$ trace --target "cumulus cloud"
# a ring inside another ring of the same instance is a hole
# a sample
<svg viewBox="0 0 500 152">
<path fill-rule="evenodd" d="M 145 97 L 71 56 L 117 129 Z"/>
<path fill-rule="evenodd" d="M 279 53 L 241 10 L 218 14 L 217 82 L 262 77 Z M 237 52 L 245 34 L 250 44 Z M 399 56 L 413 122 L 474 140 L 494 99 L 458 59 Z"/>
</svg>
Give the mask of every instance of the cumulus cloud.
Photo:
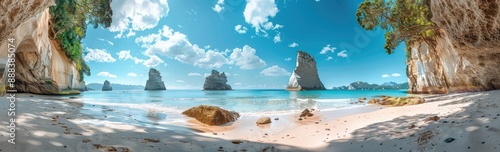
<svg viewBox="0 0 500 152">
<path fill-rule="evenodd" d="M 230 58 L 231 62 L 240 67 L 240 69 L 246 70 L 262 68 L 266 66 L 266 62 L 256 55 L 256 50 L 253 48 L 247 45 L 246 45 L 242 48 L 237 48 L 233 49 L 231 54 L 229 58 Z"/>
<path fill-rule="evenodd" d="M 111 63 L 117 61 L 104 49 L 95 49 L 87 48 L 88 52 L 87 53 L 84 57 L 84 60 L 87 62 L 93 61 L 98 62 L 104 62 Z"/>
<path fill-rule="evenodd" d="M 112 74 L 106 71 L 104 71 L 99 73 L 98 72 L 97 76 L 106 77 L 113 78 L 117 78 L 117 75 Z"/>
<path fill-rule="evenodd" d="M 224 5 L 224 0 L 218 0 L 214 7 L 212 8 L 215 12 L 219 13 L 225 8 L 221 5 Z"/>
<path fill-rule="evenodd" d="M 387 74 L 383 74 L 382 77 L 383 78 L 387 78 L 391 76 Z"/>
<path fill-rule="evenodd" d="M 329 60 L 333 60 L 333 57 L 329 56 L 328 56 L 326 60 L 329 61 Z"/>
<path fill-rule="evenodd" d="M 236 25 L 235 27 L 235 31 L 236 31 L 240 34 L 245 34 L 246 33 L 248 29 L 247 28 L 242 26 L 243 25 Z"/>
<path fill-rule="evenodd" d="M 331 47 L 329 43 L 327 46 L 323 47 L 321 51 L 320 50 L 320 54 L 325 54 L 329 52 L 334 53 L 334 51 L 337 49 L 335 47 Z"/>
<path fill-rule="evenodd" d="M 280 67 L 276 65 L 269 67 L 261 71 L 260 74 L 266 76 L 289 76 L 291 73 L 287 71 L 283 68 Z"/>
<path fill-rule="evenodd" d="M 242 48 L 236 48 L 232 50 L 226 49 L 226 51 L 219 51 L 216 49 L 208 49 L 202 48 L 195 44 L 191 43 L 185 34 L 179 32 L 175 32 L 167 26 L 164 27 L 156 33 L 136 38 L 136 42 L 146 49 L 143 53 L 148 56 L 159 55 L 165 56 L 186 64 L 188 64 L 203 68 L 219 68 L 226 64 L 231 65 L 235 64 L 242 69 L 252 69 L 265 67 L 266 63 L 261 58 L 256 55 L 256 50 L 247 45 Z"/>
<path fill-rule="evenodd" d="M 164 61 L 157 56 L 155 55 L 151 55 L 149 56 L 150 58 L 144 61 L 143 64 L 145 66 L 149 68 L 155 67 L 160 64 L 164 62 Z"/>
<path fill-rule="evenodd" d="M 275 44 L 276 43 L 281 42 L 281 37 L 279 32 L 278 34 L 276 34 L 273 40 Z"/>
<path fill-rule="evenodd" d="M 287 46 L 293 48 L 295 47 L 298 47 L 300 45 L 294 42 L 290 44 Z"/>
<path fill-rule="evenodd" d="M 287 58 L 285 58 L 285 61 L 291 61 L 291 57 Z"/>
<path fill-rule="evenodd" d="M 348 51 L 344 50 L 342 51 L 338 53 L 337 52 L 337 56 L 345 58 L 346 57 L 348 57 L 348 54 L 345 53 Z"/>
<path fill-rule="evenodd" d="M 131 77 L 135 77 L 139 76 L 135 73 L 131 73 L 133 72 L 129 73 L 128 72 L 127 76 Z"/>
<path fill-rule="evenodd" d="M 203 76 L 199 73 L 188 73 L 188 76 Z"/>
<path fill-rule="evenodd" d="M 392 74 L 391 75 L 391 76 L 396 77 L 398 77 L 402 75 L 398 73 L 394 73 Z"/>
<path fill-rule="evenodd" d="M 135 64 L 143 63 L 145 61 L 144 59 L 140 59 L 136 57 L 134 57 L 130 54 L 130 50 L 123 50 L 117 53 L 117 56 L 118 54 L 120 60 L 129 60 L 129 59 L 133 61 L 134 61 Z"/>
<path fill-rule="evenodd" d="M 111 7 L 113 10 L 112 23 L 109 29 L 112 32 L 120 32 L 115 38 L 122 38 L 125 31 L 129 30 L 128 36 L 135 35 L 135 31 L 141 31 L 155 27 L 158 23 L 161 18 L 168 15 L 169 9 L 168 5 L 167 0 L 134 0 L 118 1 L 116 0 L 111 2 Z"/>
<path fill-rule="evenodd" d="M 254 28 L 255 28 L 256 33 L 262 32 L 266 32 L 264 30 L 274 29 L 272 28 L 277 29 L 282 27 L 282 25 L 277 24 L 275 25 L 274 26 L 272 22 L 269 22 L 269 18 L 273 18 L 278 12 L 279 11 L 276 4 L 275 5 L 275 0 L 247 0 L 247 3 L 243 13 L 246 22 L 250 24 Z"/>
</svg>

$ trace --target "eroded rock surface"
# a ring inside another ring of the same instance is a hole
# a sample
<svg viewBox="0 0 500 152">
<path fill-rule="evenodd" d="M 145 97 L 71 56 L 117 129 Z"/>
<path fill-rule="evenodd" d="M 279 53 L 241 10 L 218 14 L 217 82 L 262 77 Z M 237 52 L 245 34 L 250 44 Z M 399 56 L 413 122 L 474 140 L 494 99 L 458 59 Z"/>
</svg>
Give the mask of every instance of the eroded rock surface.
<svg viewBox="0 0 500 152">
<path fill-rule="evenodd" d="M 416 43 L 411 46 L 411 54 L 407 61 L 407 75 L 409 79 L 410 93 L 446 93 L 459 92 L 480 91 L 496 89 L 500 89 L 500 56 L 500 1 L 496 0 L 475 1 L 461 0 L 431 0 L 431 9 L 433 16 L 432 20 L 440 29 L 440 36 L 436 41 L 429 44 L 425 42 Z"/>
<path fill-rule="evenodd" d="M 317 68 L 315 60 L 312 56 L 307 53 L 302 51 L 298 51 L 296 66 L 296 67 L 289 80 L 288 87 L 287 85 L 287 90 L 324 90 L 326 89 L 321 81 L 320 81 Z"/>
<path fill-rule="evenodd" d="M 232 90 L 231 86 L 228 84 L 227 83 L 227 77 L 224 72 L 220 73 L 218 71 L 214 70 L 212 70 L 211 75 L 205 78 L 204 87 L 203 85 L 203 90 Z"/>
<path fill-rule="evenodd" d="M 145 88 L 145 90 L 166 90 L 166 88 L 164 82 L 162 80 L 161 73 L 157 70 L 153 68 L 151 68 L 149 72 L 149 79 L 147 81 Z"/>
<path fill-rule="evenodd" d="M 183 114 L 194 118 L 202 123 L 209 125 L 222 125 L 227 123 L 236 121 L 240 116 L 237 112 L 231 111 L 226 110 L 216 106 L 199 105 L 201 106 L 191 108 L 187 110 L 182 113 Z"/>
</svg>

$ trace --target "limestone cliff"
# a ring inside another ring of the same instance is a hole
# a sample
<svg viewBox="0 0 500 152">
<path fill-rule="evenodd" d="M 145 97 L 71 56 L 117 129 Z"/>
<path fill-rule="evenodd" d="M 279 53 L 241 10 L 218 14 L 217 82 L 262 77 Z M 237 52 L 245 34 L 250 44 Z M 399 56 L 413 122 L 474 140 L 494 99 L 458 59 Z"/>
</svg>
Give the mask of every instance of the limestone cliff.
<svg viewBox="0 0 500 152">
<path fill-rule="evenodd" d="M 315 59 L 307 53 L 306 52 L 298 51 L 296 66 L 295 70 L 294 71 L 289 80 L 287 90 L 324 90 L 326 89 L 321 81 L 320 81 L 317 68 L 316 65 Z"/>
<path fill-rule="evenodd" d="M 0 12 L 8 12 L 6 13 L 1 13 L 0 19 L 2 32 L 0 30 L 0 48 L 7 48 L 9 44 L 16 46 L 15 61 L 16 79 L 15 88 L 20 92 L 27 92 L 39 94 L 58 94 L 66 90 L 78 89 L 80 86 L 80 76 L 75 64 L 71 61 L 59 47 L 58 42 L 49 38 L 49 24 L 50 16 L 48 7 L 53 4 L 53 0 L 27 0 L 25 1 L 11 1 L 1 2 Z M 0 66 L 4 67 L 7 59 L 7 51 L 0 51 Z M 7 42 L 7 38 L 14 38 L 13 43 Z"/>
<path fill-rule="evenodd" d="M 161 75 L 159 71 L 153 68 L 151 68 L 149 72 L 149 79 L 147 81 L 145 88 L 145 90 L 166 90 L 166 88 L 164 82 L 163 83 Z"/>
<path fill-rule="evenodd" d="M 447 93 L 456 92 L 479 91 L 496 89 L 500 89 L 500 47 L 500 1 L 491 0 L 479 1 L 457 0 L 431 0 L 431 9 L 433 16 L 432 20 L 437 26 L 441 28 L 440 35 L 435 42 L 419 42 L 411 45 L 410 56 L 407 61 L 407 73 L 409 80 L 410 92 L 415 93 Z"/>
<path fill-rule="evenodd" d="M 207 77 L 206 76 L 205 82 L 203 88 L 203 90 L 232 90 L 231 86 L 227 84 L 227 77 L 224 72 L 220 73 L 218 71 L 214 70 L 212 70 L 211 75 Z"/>
</svg>

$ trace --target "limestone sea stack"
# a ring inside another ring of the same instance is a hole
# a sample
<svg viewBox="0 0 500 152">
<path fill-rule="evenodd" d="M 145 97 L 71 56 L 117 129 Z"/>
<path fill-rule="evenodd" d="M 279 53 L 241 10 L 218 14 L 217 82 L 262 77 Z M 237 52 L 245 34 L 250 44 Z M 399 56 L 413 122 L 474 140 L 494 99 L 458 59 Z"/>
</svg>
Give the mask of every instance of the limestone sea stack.
<svg viewBox="0 0 500 152">
<path fill-rule="evenodd" d="M 149 72 L 149 79 L 147 81 L 145 88 L 145 90 L 166 90 L 166 88 L 164 82 L 163 83 L 161 75 L 159 71 L 153 68 L 151 68 Z"/>
<path fill-rule="evenodd" d="M 218 71 L 214 70 L 213 69 L 211 75 L 205 78 L 205 82 L 203 88 L 203 90 L 232 90 L 231 86 L 227 84 L 227 77 L 224 72 L 220 73 Z"/>
<path fill-rule="evenodd" d="M 102 88 L 102 91 L 112 91 L 112 88 L 109 81 L 107 80 L 105 80 Z"/>
<path fill-rule="evenodd" d="M 294 71 L 289 80 L 287 90 L 324 90 L 326 89 L 321 81 L 320 81 L 317 68 L 316 69 L 316 64 L 315 60 L 312 56 L 307 53 L 302 51 L 298 51 L 297 59 L 296 63 L 296 67 Z"/>
</svg>

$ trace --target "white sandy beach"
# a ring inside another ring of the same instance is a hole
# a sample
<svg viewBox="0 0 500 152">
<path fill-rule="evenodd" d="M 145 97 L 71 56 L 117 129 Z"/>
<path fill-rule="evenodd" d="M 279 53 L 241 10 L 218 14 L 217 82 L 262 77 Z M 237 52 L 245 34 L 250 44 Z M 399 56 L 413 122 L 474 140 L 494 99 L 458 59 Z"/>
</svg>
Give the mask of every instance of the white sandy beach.
<svg viewBox="0 0 500 152">
<path fill-rule="evenodd" d="M 9 103 L 6 97 L 2 97 L 0 101 L 1 113 L 0 118 L 1 122 L 0 150 L 9 152 L 26 151 L 103 151 L 115 149 L 119 151 L 250 151 L 403 151 L 451 151 L 455 152 L 466 151 L 500 151 L 500 91 L 495 91 L 426 96 L 427 103 L 412 106 L 394 107 L 369 106 L 358 108 L 324 112 L 314 112 L 315 116 L 301 121 L 297 120 L 299 114 L 280 116 L 270 116 L 273 120 L 272 124 L 257 126 L 254 122 L 260 117 L 254 116 L 245 116 L 230 125 L 213 127 L 200 124 L 191 119 L 187 124 L 173 124 L 163 127 L 175 129 L 163 129 L 142 127 L 110 121 L 105 118 L 93 118 L 79 113 L 82 104 L 78 99 L 69 99 L 62 101 L 55 101 L 48 96 L 42 96 L 26 94 L 17 94 L 16 111 L 16 145 L 7 142 L 10 138 L 8 132 L 8 109 Z M 425 121 L 428 117 L 438 116 L 440 119 L 436 121 Z M 232 140 L 242 140 L 241 144 L 233 144 Z"/>
</svg>

